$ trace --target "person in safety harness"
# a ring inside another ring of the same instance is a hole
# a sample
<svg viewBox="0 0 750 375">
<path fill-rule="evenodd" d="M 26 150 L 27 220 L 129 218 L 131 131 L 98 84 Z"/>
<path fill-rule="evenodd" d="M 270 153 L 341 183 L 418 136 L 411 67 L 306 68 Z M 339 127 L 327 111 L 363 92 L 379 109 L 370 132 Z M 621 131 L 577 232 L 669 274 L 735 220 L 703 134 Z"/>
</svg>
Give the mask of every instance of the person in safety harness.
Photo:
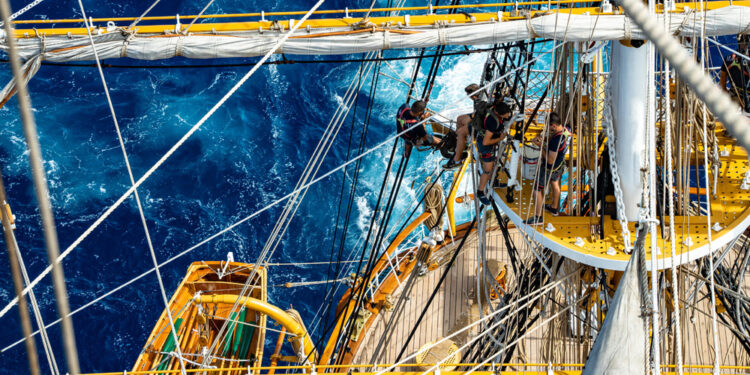
<svg viewBox="0 0 750 375">
<path fill-rule="evenodd" d="M 485 189 L 490 178 L 493 172 L 496 158 L 495 151 L 497 144 L 506 138 L 512 112 L 510 106 L 503 102 L 502 98 L 498 98 L 494 102 L 490 109 L 484 116 L 481 129 L 475 132 L 475 137 L 477 149 L 481 163 L 481 174 L 476 195 L 478 200 L 485 205 L 489 205 L 490 201 L 489 194 L 485 193 Z"/>
<path fill-rule="evenodd" d="M 443 166 L 444 169 L 452 169 L 460 166 L 464 157 L 464 153 L 468 136 L 470 131 L 469 124 L 475 121 L 483 120 L 490 106 L 486 100 L 484 91 L 480 91 L 480 86 L 477 84 L 471 84 L 464 89 L 466 93 L 473 100 L 474 106 L 474 112 L 461 115 L 457 117 L 456 135 L 457 141 L 455 151 L 453 157 L 446 162 Z"/>
<path fill-rule="evenodd" d="M 743 110 L 747 111 L 750 99 L 747 90 L 750 83 L 750 67 L 747 59 L 735 53 L 726 57 L 722 64 L 720 72 L 720 87 L 728 92 L 735 102 L 739 104 Z M 738 38 L 738 52 L 748 55 L 748 35 L 740 35 Z"/>
<path fill-rule="evenodd" d="M 549 134 L 549 138 L 546 147 L 542 148 L 541 159 L 538 165 L 538 175 L 535 181 L 534 189 L 535 199 L 535 213 L 524 222 L 529 225 L 537 225 L 542 223 L 542 207 L 553 215 L 557 216 L 559 211 L 560 199 L 560 179 L 563 173 L 565 156 L 571 140 L 571 134 L 567 128 L 562 125 L 560 117 L 557 113 L 552 112 L 549 117 L 547 133 Z M 544 204 L 544 193 L 545 187 L 548 181 L 552 190 L 552 204 L 548 205 Z M 542 133 L 531 142 L 541 147 L 542 143 Z"/>
<path fill-rule="evenodd" d="M 426 103 L 421 100 L 415 102 L 410 106 L 406 103 L 399 107 L 396 118 L 397 126 L 397 132 L 400 133 L 408 129 L 405 133 L 400 136 L 405 142 L 404 153 L 404 157 L 409 158 L 413 146 L 436 146 L 439 141 L 433 136 L 428 135 L 424 124 L 413 126 L 417 123 L 429 117 L 429 115 L 426 111 Z"/>
</svg>

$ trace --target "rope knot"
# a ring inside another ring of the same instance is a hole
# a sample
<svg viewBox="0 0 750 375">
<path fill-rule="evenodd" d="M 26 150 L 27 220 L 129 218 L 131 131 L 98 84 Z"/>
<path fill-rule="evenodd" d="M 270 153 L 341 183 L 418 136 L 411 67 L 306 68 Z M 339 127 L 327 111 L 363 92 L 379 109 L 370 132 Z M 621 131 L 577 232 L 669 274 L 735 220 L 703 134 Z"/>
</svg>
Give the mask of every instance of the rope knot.
<svg viewBox="0 0 750 375">
<path fill-rule="evenodd" d="M 531 21 L 532 19 L 531 17 L 527 15 L 526 19 L 526 23 L 527 29 L 530 35 L 530 38 L 536 38 L 540 37 L 536 32 Z"/>
</svg>

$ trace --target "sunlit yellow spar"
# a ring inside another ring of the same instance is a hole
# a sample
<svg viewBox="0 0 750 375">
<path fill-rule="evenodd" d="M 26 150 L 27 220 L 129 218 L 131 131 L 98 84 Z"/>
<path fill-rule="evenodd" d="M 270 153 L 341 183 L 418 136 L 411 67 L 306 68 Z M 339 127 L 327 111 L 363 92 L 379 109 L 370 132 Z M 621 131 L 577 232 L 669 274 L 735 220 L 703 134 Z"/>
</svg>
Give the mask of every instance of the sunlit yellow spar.
<svg viewBox="0 0 750 375">
<path fill-rule="evenodd" d="M 344 14 L 344 18 L 327 18 L 306 20 L 299 29 L 352 28 L 347 33 L 371 32 L 372 26 L 354 31 L 356 25 L 366 24 L 383 27 L 388 25 L 431 26 L 437 24 L 464 24 L 495 21 L 499 18 L 503 21 L 522 19 L 528 15 L 513 11 L 507 12 L 497 11 L 489 12 L 485 10 L 538 5 L 552 5 L 553 8 L 560 7 L 559 12 L 567 14 L 588 14 L 592 15 L 613 13 L 601 13 L 599 7 L 585 7 L 565 8 L 561 6 L 573 6 L 592 3 L 590 1 L 574 0 L 563 0 L 550 2 L 544 1 L 448 6 L 392 8 L 383 8 L 373 9 L 372 14 L 398 10 L 403 11 L 415 11 L 429 13 L 420 15 L 376 16 L 366 18 L 358 17 L 349 17 L 349 15 L 366 13 L 367 9 L 317 11 L 312 15 L 323 15 Z M 244 13 L 238 14 L 204 15 L 199 19 L 256 19 L 239 22 L 214 22 L 189 24 L 197 16 L 163 16 L 143 18 L 137 28 L 138 34 L 191 33 L 216 33 L 267 30 L 274 28 L 288 29 L 295 24 L 295 19 L 289 16 L 303 16 L 306 11 L 291 11 L 293 12 Z M 15 35 L 19 38 L 30 38 L 42 35 L 48 36 L 63 35 L 79 36 L 88 35 L 84 27 L 69 27 L 53 28 L 45 25 L 83 23 L 83 19 L 56 19 L 54 20 L 20 20 L 13 22 L 16 26 Z M 114 32 L 117 27 L 126 28 L 137 18 L 133 17 L 113 17 L 111 18 L 94 18 L 94 33 Z M 750 6 L 750 1 L 707 1 L 701 4 L 706 11 L 731 6 Z M 430 9 L 435 10 L 456 9 L 460 10 L 481 9 L 485 12 L 454 14 L 430 14 Z M 676 3 L 674 13 L 683 13 L 687 8 L 696 10 L 700 3 L 694 2 Z M 528 17 L 551 13 L 549 11 L 529 11 Z M 145 24 L 154 22 L 172 20 L 171 24 Z M 105 23 L 114 22 L 115 27 L 108 28 Z M 398 28 L 389 30 L 398 34 Z M 276 18 L 268 21 L 266 17 Z M 662 12 L 660 7 L 656 12 Z M 406 34 L 411 31 L 403 30 Z"/>
</svg>

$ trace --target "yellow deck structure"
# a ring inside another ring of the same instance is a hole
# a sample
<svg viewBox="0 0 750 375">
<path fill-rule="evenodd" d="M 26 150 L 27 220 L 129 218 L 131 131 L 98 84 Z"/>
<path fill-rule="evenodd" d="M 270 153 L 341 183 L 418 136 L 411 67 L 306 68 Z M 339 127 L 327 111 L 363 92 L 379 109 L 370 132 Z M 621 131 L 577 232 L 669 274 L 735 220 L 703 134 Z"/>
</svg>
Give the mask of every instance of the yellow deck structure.
<svg viewBox="0 0 750 375">
<path fill-rule="evenodd" d="M 718 123 L 714 130 L 718 141 L 721 165 L 717 181 L 717 190 L 713 191 L 714 172 L 709 168 L 708 172 L 710 196 L 711 225 L 706 215 L 675 216 L 676 259 L 671 259 L 671 246 L 669 242 L 669 217 L 657 218 L 664 223 L 664 233 L 658 225 L 659 236 L 657 243 L 661 252 L 658 256 L 658 268 L 662 269 L 670 267 L 673 260 L 678 265 L 693 261 L 727 244 L 743 232 L 750 224 L 750 190 L 740 188 L 749 168 L 747 151 L 737 145 L 734 139 L 726 135 L 722 127 Z M 630 256 L 625 253 L 620 222 L 606 214 L 603 219 L 604 238 L 600 238 L 600 217 L 595 215 L 577 216 L 572 213 L 561 212 L 559 216 L 543 213 L 544 224 L 530 227 L 522 222 L 533 214 L 533 180 L 522 179 L 521 191 L 516 191 L 513 203 L 508 202 L 505 188 L 495 189 L 495 201 L 513 223 L 533 240 L 565 257 L 595 267 L 623 271 Z M 702 147 L 698 147 L 697 162 L 690 165 L 703 167 Z M 705 197 L 706 189 L 693 187 L 689 193 Z M 539 133 L 540 127 L 533 128 L 526 134 L 527 142 Z M 635 241 L 636 223 L 630 221 L 631 244 Z M 575 156 L 576 135 L 570 145 Z M 708 230 L 712 231 L 711 250 L 708 243 Z M 499 181 L 506 182 L 508 177 L 501 173 Z M 652 254 L 647 245 L 646 255 L 649 260 Z M 569 186 L 562 184 L 561 189 L 566 192 Z M 645 263 L 650 269 L 650 260 Z M 645 243 L 650 243 L 648 235 Z M 661 161 L 657 159 L 657 164 L 661 165 Z M 699 177 L 703 179 L 703 171 Z"/>
</svg>

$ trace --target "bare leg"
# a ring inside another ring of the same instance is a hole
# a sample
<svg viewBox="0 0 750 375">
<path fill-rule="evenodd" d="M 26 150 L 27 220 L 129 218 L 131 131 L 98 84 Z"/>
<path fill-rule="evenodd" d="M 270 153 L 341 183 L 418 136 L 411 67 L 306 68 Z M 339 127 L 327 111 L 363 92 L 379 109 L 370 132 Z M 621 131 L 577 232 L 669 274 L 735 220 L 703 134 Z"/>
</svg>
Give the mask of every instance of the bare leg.
<svg viewBox="0 0 750 375">
<path fill-rule="evenodd" d="M 551 195 L 553 199 L 552 204 L 551 203 L 552 208 L 559 210 L 560 202 L 561 189 L 560 186 L 560 182 L 559 180 L 557 181 L 551 181 L 550 184 L 552 194 Z"/>
<path fill-rule="evenodd" d="M 461 160 L 461 157 L 466 147 L 466 143 L 469 132 L 469 124 L 471 120 L 470 116 L 466 115 L 460 115 L 457 120 L 457 127 L 456 131 L 457 135 L 457 144 L 455 149 L 455 153 L 453 159 L 457 162 Z"/>
<path fill-rule="evenodd" d="M 542 211 L 545 203 L 544 201 L 544 197 L 541 191 L 536 190 L 534 191 L 535 201 L 535 215 L 538 217 L 542 215 Z"/>
<path fill-rule="evenodd" d="M 488 181 L 494 168 L 494 162 L 482 162 L 482 167 L 485 173 L 480 176 L 480 178 L 478 190 L 479 192 L 483 192 L 484 191 Z"/>
</svg>

